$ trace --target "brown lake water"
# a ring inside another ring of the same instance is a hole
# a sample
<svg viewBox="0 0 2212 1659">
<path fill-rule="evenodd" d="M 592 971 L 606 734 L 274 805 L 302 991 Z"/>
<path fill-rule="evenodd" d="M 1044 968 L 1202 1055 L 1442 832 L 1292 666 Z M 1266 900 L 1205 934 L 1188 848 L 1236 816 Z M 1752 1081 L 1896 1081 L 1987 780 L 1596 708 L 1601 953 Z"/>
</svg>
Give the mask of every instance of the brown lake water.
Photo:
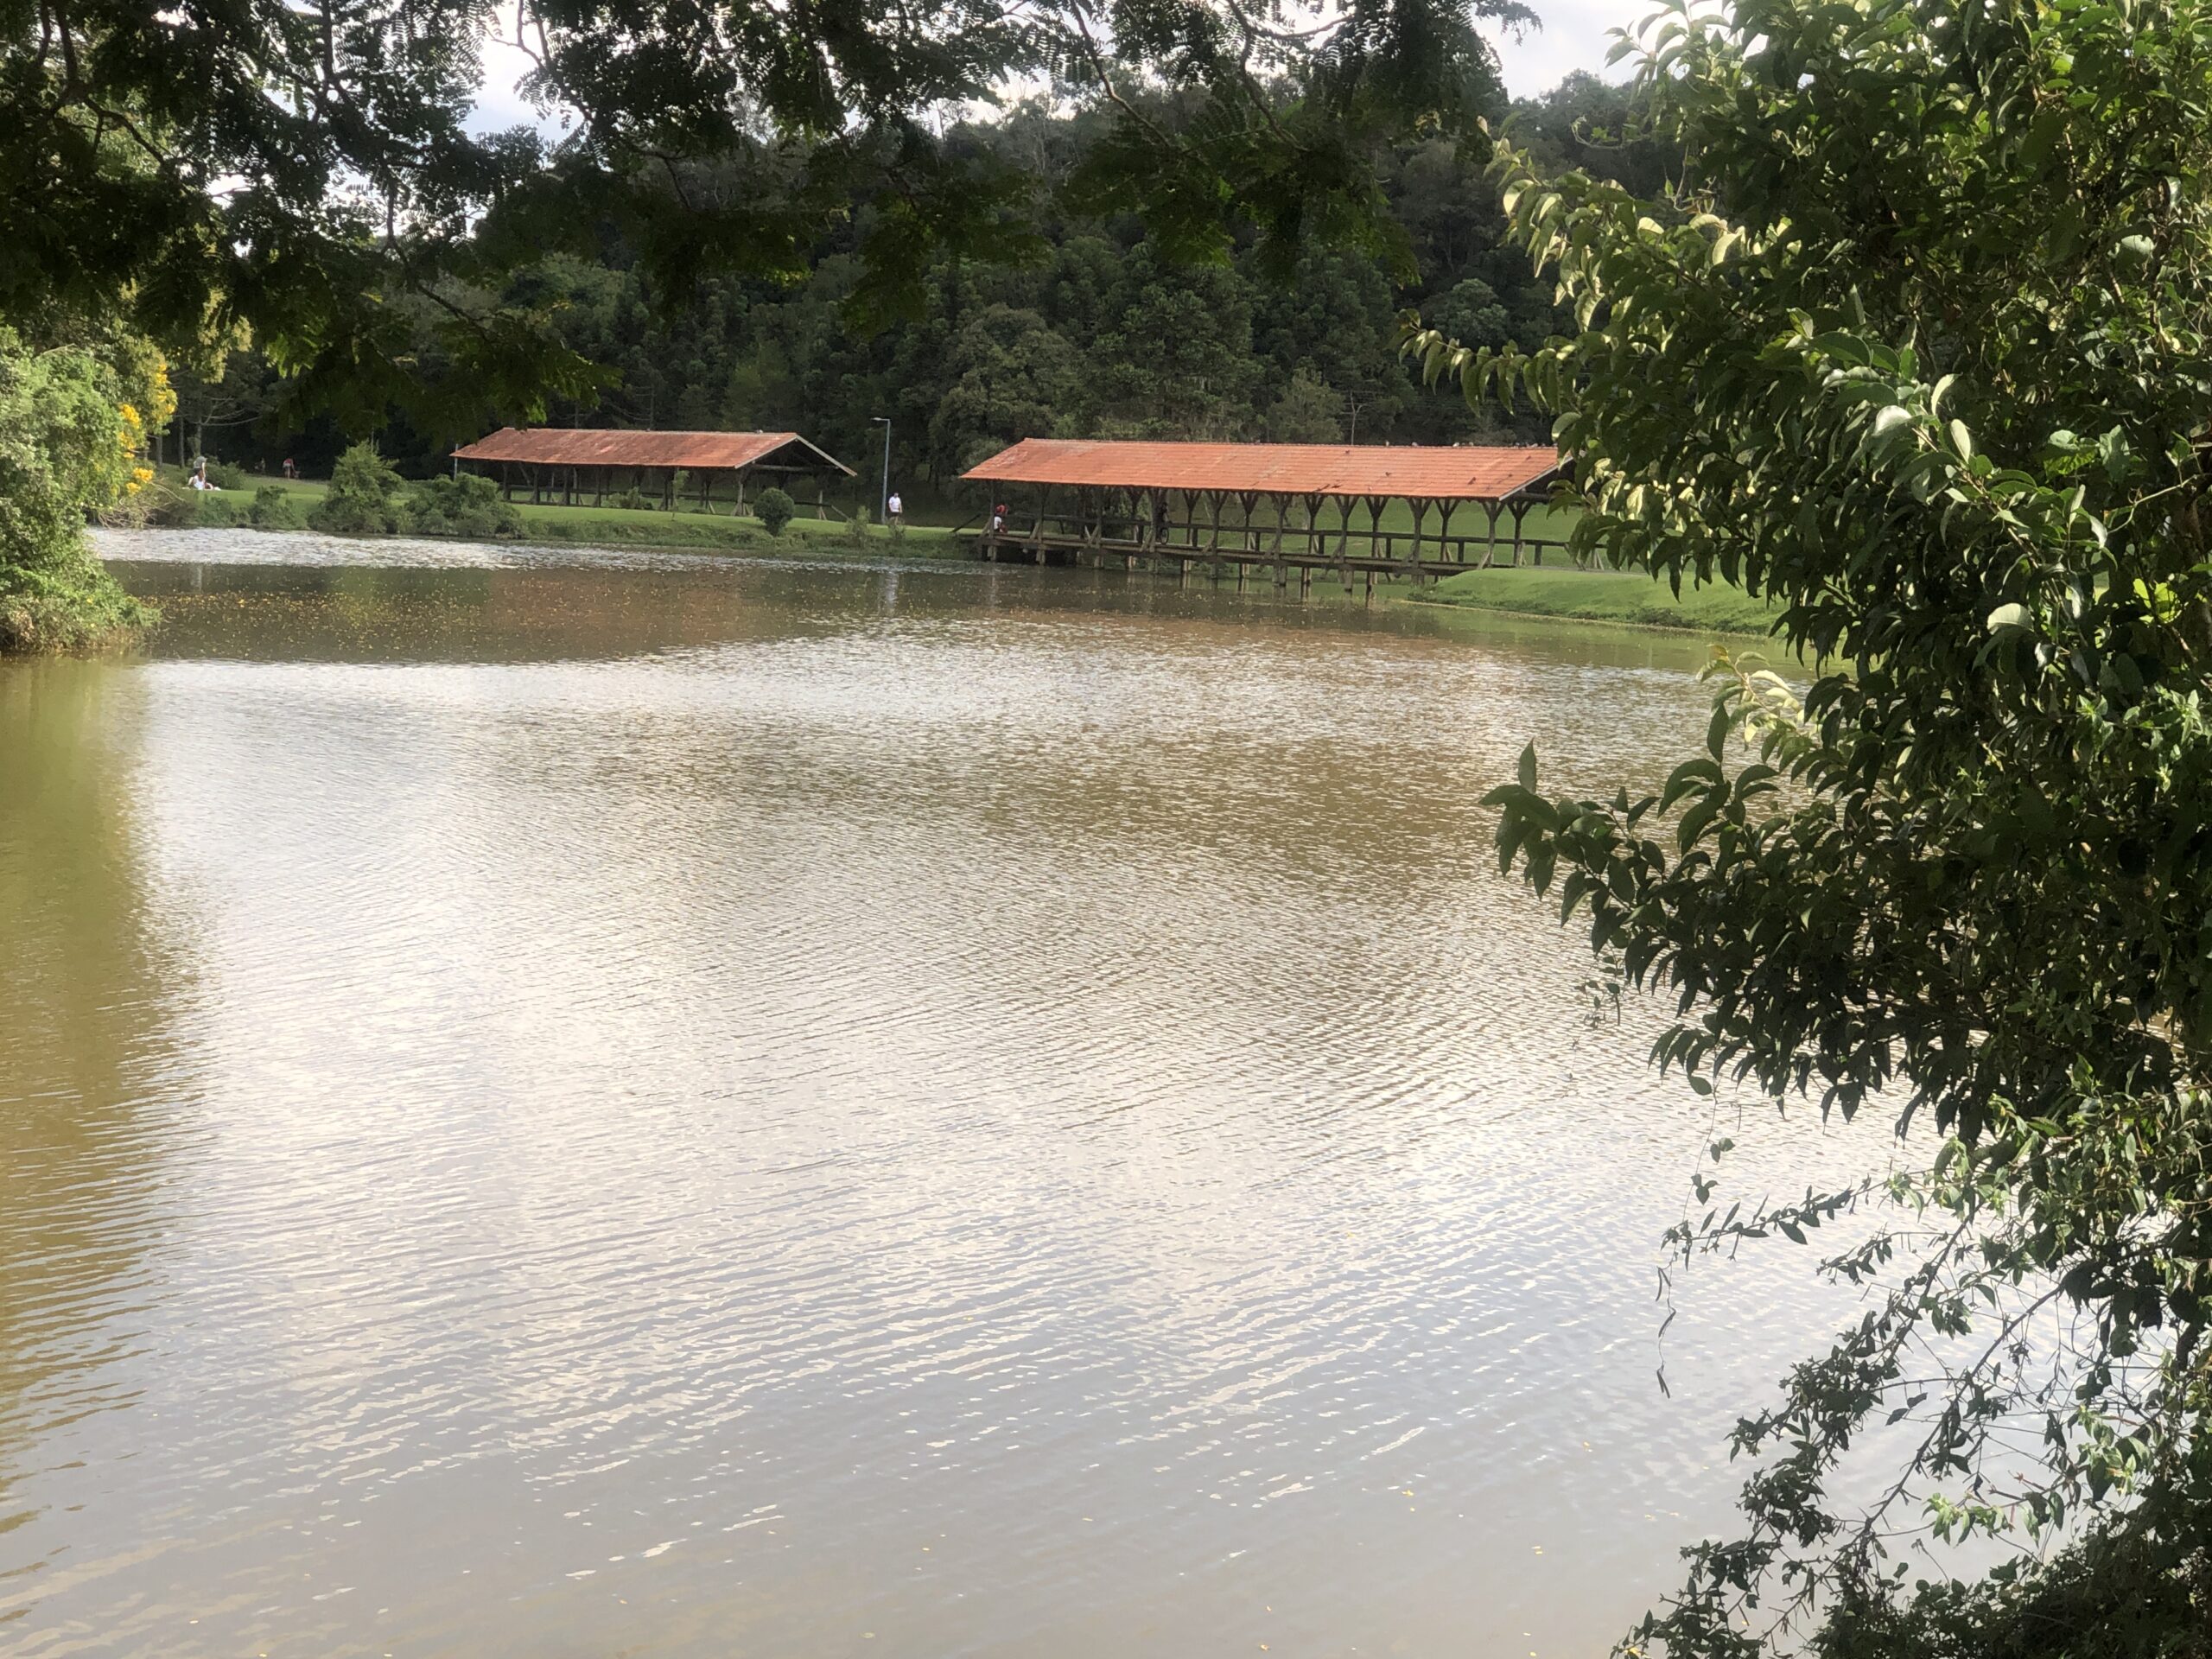
<svg viewBox="0 0 2212 1659">
<path fill-rule="evenodd" d="M 0 664 L 0 1649 L 15 1656 L 1595 1655 L 1678 1576 L 1675 1552 L 1727 1515 L 1725 1428 L 1834 1317 L 1793 1256 L 1697 1274 L 1662 1349 L 1654 1271 L 1712 1112 L 1643 1065 L 1651 1017 L 1589 1026 L 1581 938 L 1497 872 L 1481 796 L 1534 736 L 1553 775 L 1592 785 L 1661 775 L 1704 731 L 1696 641 L 1230 595 L 1085 571 L 825 566 L 382 546 L 207 531 L 105 543 L 168 625 L 133 659 Z M 1751 1115 L 1747 1179 L 1789 1187 L 1866 1144 Z"/>
</svg>

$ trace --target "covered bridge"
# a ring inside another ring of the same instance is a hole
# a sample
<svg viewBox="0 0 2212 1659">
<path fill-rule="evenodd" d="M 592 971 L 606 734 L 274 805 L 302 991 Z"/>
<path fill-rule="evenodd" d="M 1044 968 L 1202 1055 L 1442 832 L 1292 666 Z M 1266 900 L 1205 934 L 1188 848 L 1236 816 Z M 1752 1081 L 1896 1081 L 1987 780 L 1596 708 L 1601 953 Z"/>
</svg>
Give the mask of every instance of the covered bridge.
<svg viewBox="0 0 2212 1659">
<path fill-rule="evenodd" d="M 1440 575 L 1560 547 L 1564 541 L 1529 536 L 1527 520 L 1563 468 L 1556 450 L 1547 447 L 1251 444 L 1026 439 L 965 474 L 966 480 L 992 487 L 995 501 L 981 546 L 986 557 L 1164 557 L 1220 567 L 1274 566 L 1278 587 L 1297 569 L 1304 586 L 1315 569 L 1338 570 L 1349 589 L 1351 572 L 1389 575 Z"/>
<path fill-rule="evenodd" d="M 823 512 L 823 488 L 830 479 L 854 476 L 853 470 L 795 432 L 739 432 L 506 428 L 453 452 L 455 461 L 482 468 L 498 479 L 508 500 L 523 488 L 533 502 L 579 505 L 587 494 L 595 507 L 632 489 L 669 511 L 682 500 L 713 512 L 718 495 L 732 512 L 743 512 L 747 481 L 780 486 L 798 502 L 810 499 L 804 485 L 812 480 L 811 500 L 818 517 Z"/>
</svg>

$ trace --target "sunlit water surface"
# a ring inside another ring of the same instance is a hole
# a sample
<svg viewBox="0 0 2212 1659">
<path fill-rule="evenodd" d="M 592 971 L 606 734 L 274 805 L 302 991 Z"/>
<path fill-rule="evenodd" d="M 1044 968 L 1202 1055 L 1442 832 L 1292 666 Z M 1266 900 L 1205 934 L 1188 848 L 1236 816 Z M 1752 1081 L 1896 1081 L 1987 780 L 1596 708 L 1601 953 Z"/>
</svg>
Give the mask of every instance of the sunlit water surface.
<svg viewBox="0 0 2212 1659">
<path fill-rule="evenodd" d="M 1656 1236 L 1677 1215 L 1711 1110 L 1646 1071 L 1650 1016 L 1590 1027 L 1581 940 L 1497 870 L 1482 796 L 1531 736 L 1563 783 L 1653 779 L 1703 734 L 1695 642 L 1491 624 L 1400 607 L 1286 606 L 1090 573 L 972 567 L 902 570 L 385 546 L 225 532 L 107 542 L 168 620 L 142 660 L 0 665 L 0 1645 L 14 1656 L 1595 1654 L 1676 1578 L 1675 1551 L 1726 1515 L 1726 1426 L 1833 1317 L 1792 1257 L 1693 1277 L 1684 1315 L 1657 1341 Z M 1752 1116 L 1745 1179 L 1785 1187 L 1867 1146 Z"/>
</svg>

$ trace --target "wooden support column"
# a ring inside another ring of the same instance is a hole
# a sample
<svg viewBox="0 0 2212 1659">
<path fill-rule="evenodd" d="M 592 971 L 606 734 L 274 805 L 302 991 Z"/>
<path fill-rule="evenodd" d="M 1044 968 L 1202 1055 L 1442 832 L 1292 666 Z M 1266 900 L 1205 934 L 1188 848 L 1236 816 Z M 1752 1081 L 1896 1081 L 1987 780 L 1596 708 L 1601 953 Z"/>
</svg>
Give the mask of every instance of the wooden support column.
<svg viewBox="0 0 2212 1659">
<path fill-rule="evenodd" d="M 1439 557 L 1440 562 L 1450 557 L 1449 533 L 1451 518 L 1457 504 L 1450 499 L 1442 499 L 1437 503 L 1440 517 L 1439 537 Z M 1463 542 L 1458 563 L 1465 563 Z"/>
<path fill-rule="evenodd" d="M 1488 569 L 1493 564 L 1496 549 L 1497 520 L 1501 505 L 1495 499 L 1483 503 L 1487 517 L 1486 544 L 1481 568 Z"/>
<path fill-rule="evenodd" d="M 1529 504 L 1524 501 L 1516 500 L 1510 505 L 1514 530 L 1512 548 L 1514 566 L 1518 569 L 1523 542 L 1523 524 Z M 1541 566 L 1541 549 L 1535 554 L 1535 563 Z"/>
<path fill-rule="evenodd" d="M 1413 529 L 1408 563 L 1417 587 L 1421 581 L 1421 543 L 1425 520 L 1431 504 L 1426 499 L 1413 499 L 1408 503 L 1413 514 Z"/>
</svg>

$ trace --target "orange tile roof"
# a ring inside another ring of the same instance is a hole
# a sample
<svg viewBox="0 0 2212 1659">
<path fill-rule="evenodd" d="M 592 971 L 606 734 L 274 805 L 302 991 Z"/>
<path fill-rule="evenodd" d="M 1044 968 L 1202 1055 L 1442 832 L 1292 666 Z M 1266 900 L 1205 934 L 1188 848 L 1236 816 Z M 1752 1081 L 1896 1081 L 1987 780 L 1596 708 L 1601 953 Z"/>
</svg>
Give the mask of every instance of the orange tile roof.
<svg viewBox="0 0 2212 1659">
<path fill-rule="evenodd" d="M 1549 446 L 1370 446 L 1051 440 L 1033 438 L 1021 441 L 963 475 L 975 481 L 1362 498 L 1495 500 L 1547 480 L 1561 465 L 1557 451 Z"/>
<path fill-rule="evenodd" d="M 795 432 L 639 431 L 591 429 L 504 429 L 452 453 L 458 459 L 562 466 L 597 466 L 698 469 L 731 469 L 746 467 L 794 444 L 847 476 L 853 471 Z"/>
</svg>

